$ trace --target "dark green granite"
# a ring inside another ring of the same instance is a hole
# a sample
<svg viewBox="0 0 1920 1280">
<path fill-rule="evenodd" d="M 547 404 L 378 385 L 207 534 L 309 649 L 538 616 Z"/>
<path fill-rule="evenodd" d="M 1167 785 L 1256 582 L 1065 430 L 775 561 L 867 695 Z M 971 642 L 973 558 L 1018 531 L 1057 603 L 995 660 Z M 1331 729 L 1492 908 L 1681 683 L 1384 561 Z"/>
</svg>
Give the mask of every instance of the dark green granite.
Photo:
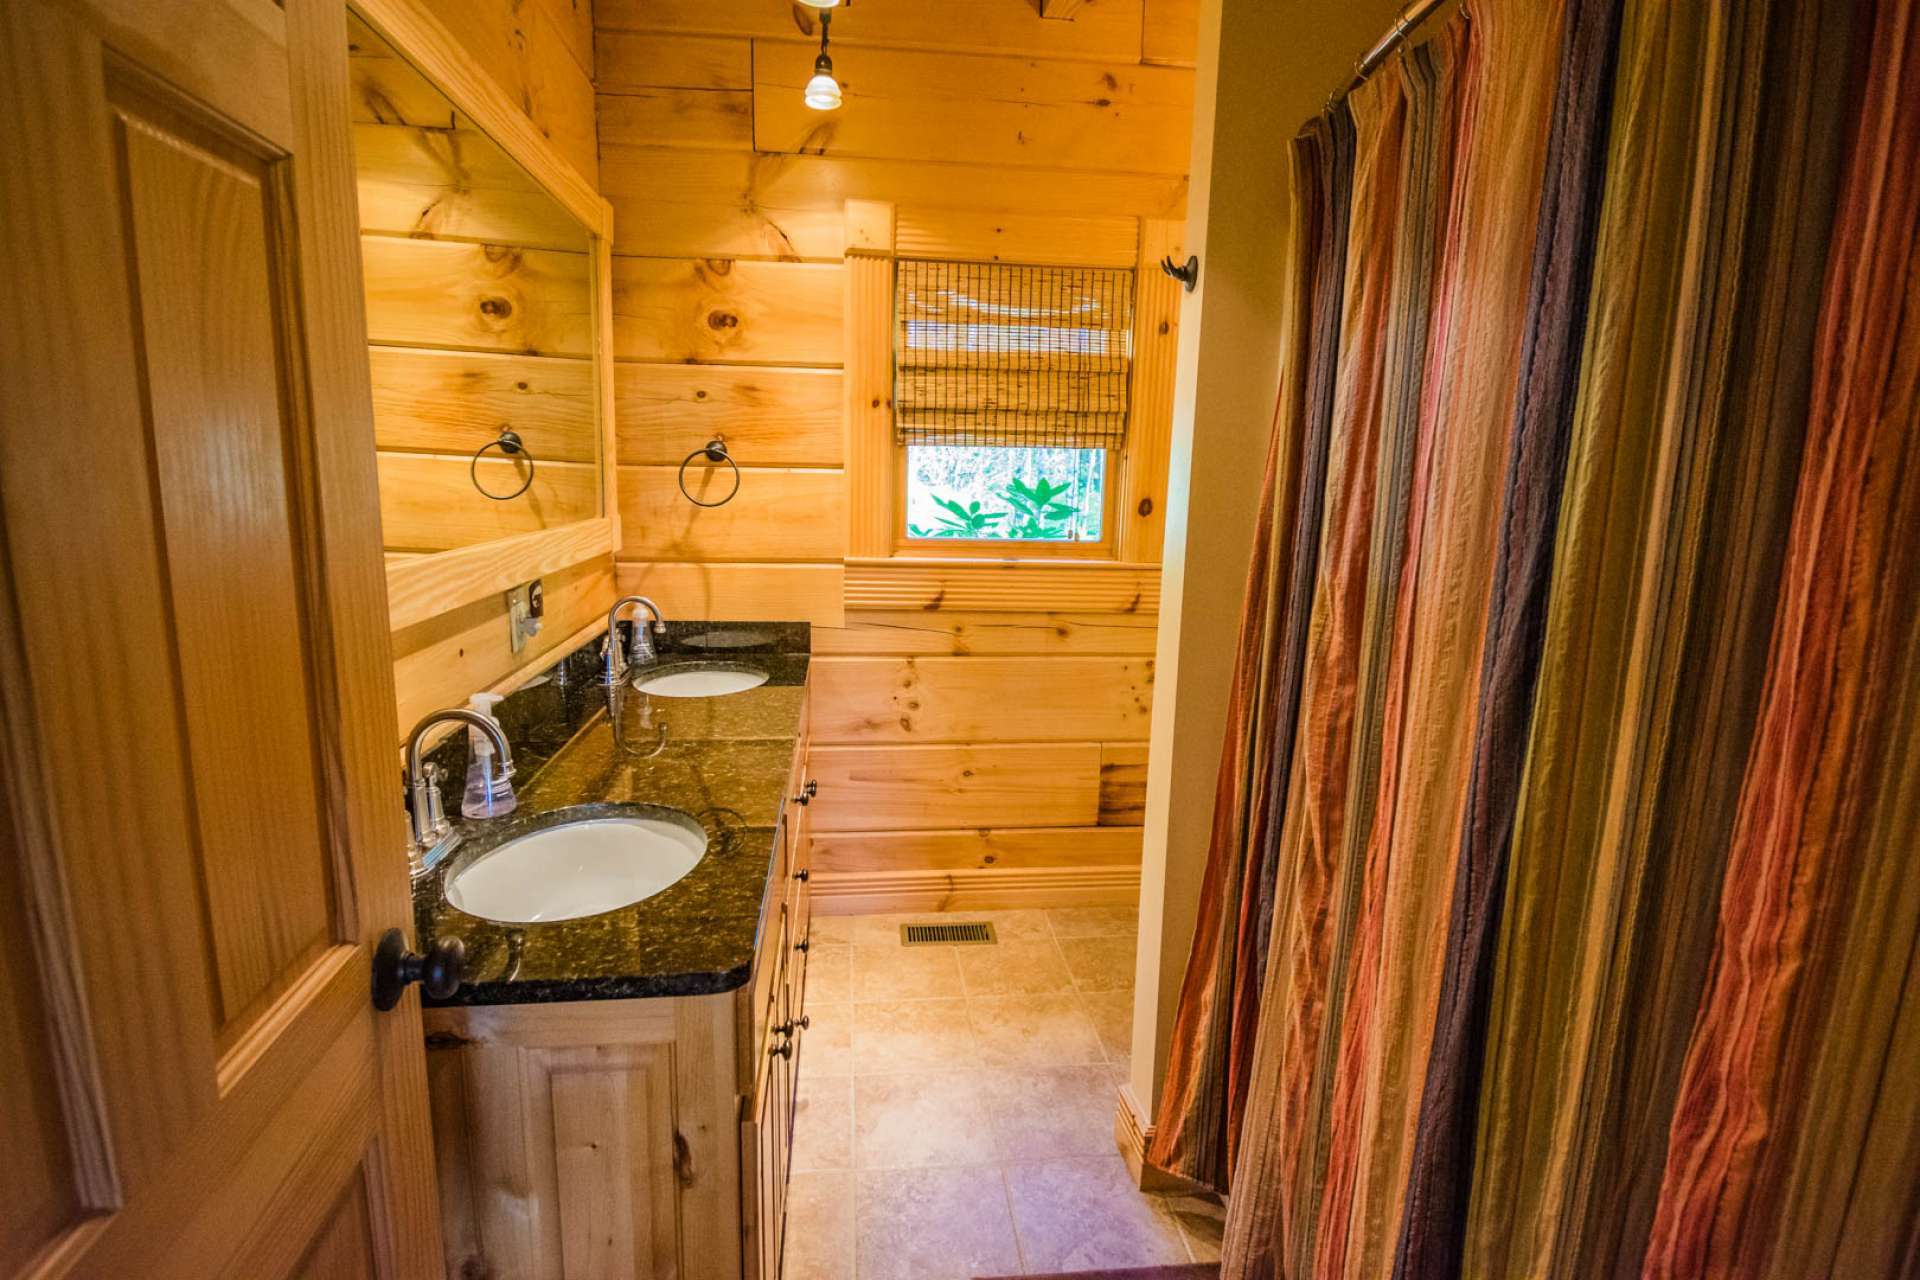
<svg viewBox="0 0 1920 1280">
<path fill-rule="evenodd" d="M 625 689 L 613 700 L 597 681 L 602 667 L 599 640 L 575 652 L 501 703 L 497 712 L 515 750 L 517 811 L 503 820 L 457 819 L 466 755 L 465 734 L 455 734 L 430 755 L 448 771 L 446 804 L 464 835 L 461 846 L 413 889 L 421 946 L 445 935 L 459 936 L 467 946 L 467 981 L 441 1005 L 535 1003 L 717 993 L 744 985 L 750 975 L 804 701 L 810 635 L 806 624 L 670 623 L 649 671 L 697 665 L 751 666 L 770 674 L 766 685 L 716 698 L 657 697 Z M 601 915 L 548 923 L 502 924 L 467 915 L 445 900 L 448 879 L 512 838 L 572 816 L 595 816 L 591 809 L 564 816 L 557 811 L 624 802 L 659 805 L 688 813 L 708 831 L 709 850 L 688 876 L 646 901 Z"/>
</svg>

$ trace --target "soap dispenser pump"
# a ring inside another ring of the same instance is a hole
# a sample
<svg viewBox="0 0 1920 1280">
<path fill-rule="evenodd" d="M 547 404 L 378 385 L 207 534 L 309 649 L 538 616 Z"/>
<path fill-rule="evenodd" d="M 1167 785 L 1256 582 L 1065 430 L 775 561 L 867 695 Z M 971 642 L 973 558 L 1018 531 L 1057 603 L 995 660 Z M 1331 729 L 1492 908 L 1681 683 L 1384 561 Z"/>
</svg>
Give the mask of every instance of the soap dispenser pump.
<svg viewBox="0 0 1920 1280">
<path fill-rule="evenodd" d="M 496 760 L 492 744 L 480 730 L 469 728 L 469 762 L 461 813 L 468 818 L 495 818 L 511 813 L 517 804 L 511 781 L 511 764 L 501 767 Z M 469 705 L 472 710 L 499 724 L 494 708 L 504 695 L 486 692 L 472 694 Z"/>
</svg>

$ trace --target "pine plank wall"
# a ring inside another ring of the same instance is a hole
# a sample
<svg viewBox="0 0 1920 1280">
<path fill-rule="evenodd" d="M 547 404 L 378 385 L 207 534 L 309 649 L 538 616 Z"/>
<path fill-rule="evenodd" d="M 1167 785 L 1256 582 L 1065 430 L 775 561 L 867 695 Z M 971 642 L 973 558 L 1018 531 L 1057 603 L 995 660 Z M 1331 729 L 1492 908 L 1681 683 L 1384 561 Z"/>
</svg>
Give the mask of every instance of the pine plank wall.
<svg viewBox="0 0 1920 1280">
<path fill-rule="evenodd" d="M 870 0 L 838 11 L 831 34 L 846 105 L 828 115 L 800 102 L 818 44 L 809 15 L 785 0 L 595 0 L 600 186 L 614 206 L 617 450 L 623 541 L 616 558 L 617 587 L 658 597 L 671 617 L 806 618 L 816 623 L 812 767 L 821 791 L 812 813 L 816 891 L 824 909 L 855 910 L 1130 900 L 1137 888 L 1177 296 L 1159 273 L 1141 274 L 1133 424 L 1121 473 L 1119 562 L 1028 570 L 996 564 L 903 563 L 870 513 L 894 466 L 884 435 L 861 424 L 884 409 L 884 327 L 862 322 L 888 304 L 883 274 L 856 275 L 866 231 L 847 202 L 890 210 L 905 252 L 910 234 L 960 255 L 1024 259 L 1039 244 L 1058 262 L 1123 239 L 1122 260 L 1176 246 L 1186 199 L 1195 7 L 1192 0 L 1083 0 L 1067 18 L 1042 18 L 1037 0 Z M 680 460 L 714 434 L 723 434 L 745 470 L 740 498 L 711 512 L 684 502 L 673 478 Z"/>
<path fill-rule="evenodd" d="M 556 150 L 591 182 L 597 179 L 596 105 L 592 79 L 594 34 L 589 0 L 426 0 L 426 6 L 457 36 L 468 53 L 521 108 Z M 504 599 L 480 600 L 401 629 L 394 634 L 397 737 L 429 709 L 464 703 L 468 695 L 552 662 L 557 651 L 604 614 L 613 597 L 613 565 L 609 557 L 586 561 L 545 580 L 546 627 L 518 656 L 510 652 Z M 459 246 L 426 246 L 422 248 L 459 252 Z M 366 117 L 365 104 L 356 103 L 356 115 Z M 376 394 L 383 368 L 376 362 Z"/>
<path fill-rule="evenodd" d="M 398 723 L 539 666 L 603 612 L 617 590 L 651 593 L 676 617 L 807 619 L 815 622 L 815 865 L 823 906 L 843 910 L 1129 900 L 1137 883 L 1178 293 L 1156 273 L 1141 274 L 1131 442 L 1117 474 L 1118 561 L 1044 568 L 893 560 L 872 495 L 893 483 L 884 425 L 884 348 L 871 320 L 886 300 L 883 274 L 861 270 L 862 207 L 888 208 L 902 250 L 1065 262 L 1176 250 L 1186 202 L 1194 0 L 1050 0 L 1044 19 L 1037 0 L 865 0 L 839 12 L 832 40 L 847 104 L 826 116 L 799 103 L 818 37 L 788 0 L 482 0 L 426 2 L 565 157 L 604 192 L 615 210 L 616 453 L 623 543 L 616 554 L 547 578 L 547 629 L 515 659 L 497 601 L 468 605 L 395 633 Z M 746 467 L 741 498 L 712 512 L 685 504 L 672 483 L 680 459 L 717 433 Z"/>
</svg>

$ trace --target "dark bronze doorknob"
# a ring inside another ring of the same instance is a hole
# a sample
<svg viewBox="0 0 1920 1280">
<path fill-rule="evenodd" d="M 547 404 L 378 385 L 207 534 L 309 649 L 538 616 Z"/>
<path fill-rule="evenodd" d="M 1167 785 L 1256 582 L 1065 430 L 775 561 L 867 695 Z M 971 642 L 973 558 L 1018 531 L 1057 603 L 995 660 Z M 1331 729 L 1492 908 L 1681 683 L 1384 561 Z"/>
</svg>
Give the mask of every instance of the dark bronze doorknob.
<svg viewBox="0 0 1920 1280">
<path fill-rule="evenodd" d="M 372 976 L 373 1003 L 379 1011 L 391 1010 L 398 1003 L 405 987 L 421 981 L 430 996 L 443 999 L 452 995 L 460 986 L 464 973 L 465 951 L 464 942 L 456 937 L 437 939 L 423 956 L 406 951 L 405 935 L 397 927 L 384 933 L 374 953 Z"/>
</svg>

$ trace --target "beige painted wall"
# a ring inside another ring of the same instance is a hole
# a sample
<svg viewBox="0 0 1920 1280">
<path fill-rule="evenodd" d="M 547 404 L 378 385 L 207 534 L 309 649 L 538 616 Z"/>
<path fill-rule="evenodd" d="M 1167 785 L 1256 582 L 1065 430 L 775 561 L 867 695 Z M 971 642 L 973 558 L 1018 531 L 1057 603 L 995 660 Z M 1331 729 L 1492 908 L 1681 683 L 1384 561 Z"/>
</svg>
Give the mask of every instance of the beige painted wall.
<svg viewBox="0 0 1920 1280">
<path fill-rule="evenodd" d="M 1173 1015 L 1188 954 L 1205 863 L 1230 679 L 1259 485 L 1277 391 L 1289 206 L 1287 140 L 1350 77 L 1354 63 L 1393 23 L 1401 6 L 1392 0 L 1206 0 L 1201 5 L 1188 223 L 1189 244 L 1202 261 L 1200 285 L 1187 299 L 1182 317 L 1145 824 L 1130 1093 L 1139 1119 L 1150 1124 L 1168 1061 Z"/>
</svg>

